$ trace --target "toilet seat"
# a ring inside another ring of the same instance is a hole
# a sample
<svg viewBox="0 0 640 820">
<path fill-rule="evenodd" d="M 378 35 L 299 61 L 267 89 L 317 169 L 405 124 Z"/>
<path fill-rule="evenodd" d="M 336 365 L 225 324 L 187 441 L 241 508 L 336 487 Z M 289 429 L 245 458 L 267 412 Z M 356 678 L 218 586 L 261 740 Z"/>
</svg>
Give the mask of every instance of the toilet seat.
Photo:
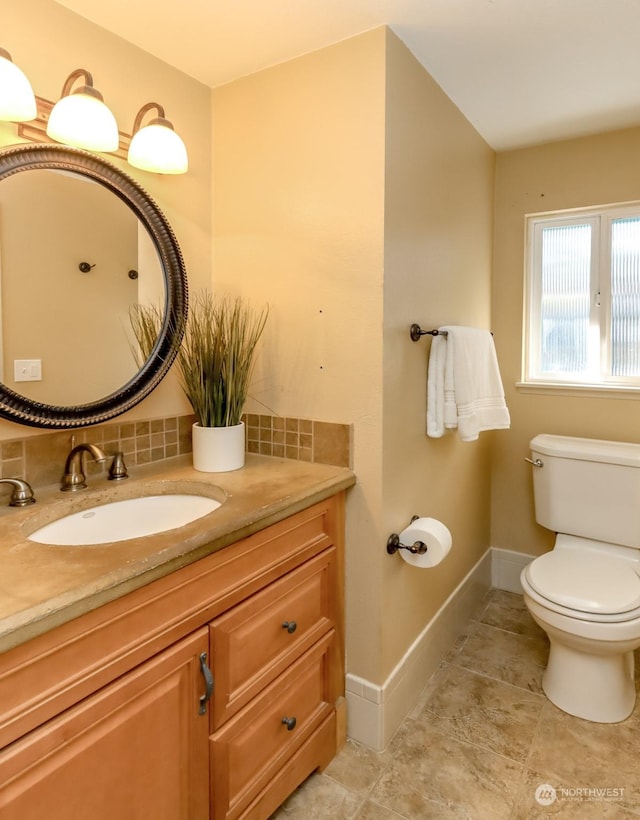
<svg viewBox="0 0 640 820">
<path fill-rule="evenodd" d="M 531 591 L 540 603 L 557 612 L 581 619 L 602 622 L 621 622 L 631 620 L 640 616 L 640 578 L 630 562 L 610 555 L 605 556 L 585 551 L 555 550 L 537 558 L 526 567 L 523 574 Z"/>
</svg>

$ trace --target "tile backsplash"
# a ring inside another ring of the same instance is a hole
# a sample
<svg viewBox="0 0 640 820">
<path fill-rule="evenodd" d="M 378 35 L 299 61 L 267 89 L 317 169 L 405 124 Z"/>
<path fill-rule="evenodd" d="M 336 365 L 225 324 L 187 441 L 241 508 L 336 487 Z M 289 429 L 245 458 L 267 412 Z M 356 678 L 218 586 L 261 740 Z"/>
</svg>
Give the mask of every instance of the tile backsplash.
<svg viewBox="0 0 640 820">
<path fill-rule="evenodd" d="M 350 443 L 351 426 L 304 419 L 266 415 L 246 414 L 245 421 L 247 432 L 247 452 L 311 462 L 318 462 L 346 467 L 351 466 Z"/>
<path fill-rule="evenodd" d="M 72 435 L 76 443 L 89 442 L 99 445 L 109 457 L 121 451 L 128 466 L 141 465 L 160 461 L 191 452 L 191 426 L 196 418 L 191 415 L 130 422 L 114 422 L 89 428 L 56 432 L 0 442 L 0 478 L 25 478 L 34 488 L 59 482 L 66 458 L 72 446 Z M 348 467 L 351 463 L 350 426 L 312 420 L 264 415 L 247 414 L 244 418 L 246 430 L 246 450 L 250 453 Z M 88 459 L 87 470 L 89 475 L 108 470 L 108 465 L 97 464 Z M 3 488 L 2 495 L 8 494 L 10 490 Z"/>
</svg>

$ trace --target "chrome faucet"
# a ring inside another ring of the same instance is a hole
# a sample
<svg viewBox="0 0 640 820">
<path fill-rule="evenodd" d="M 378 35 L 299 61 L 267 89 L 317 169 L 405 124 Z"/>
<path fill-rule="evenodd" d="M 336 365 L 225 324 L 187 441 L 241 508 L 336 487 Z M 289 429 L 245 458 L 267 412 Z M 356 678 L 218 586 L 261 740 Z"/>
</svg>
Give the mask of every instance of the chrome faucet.
<svg viewBox="0 0 640 820">
<path fill-rule="evenodd" d="M 12 491 L 9 506 L 17 506 L 21 507 L 35 502 L 35 497 L 31 487 L 25 480 L 10 478 L 0 479 L 0 484 L 8 484 L 12 486 Z"/>
<path fill-rule="evenodd" d="M 86 477 L 84 473 L 84 464 L 83 457 L 86 452 L 97 462 L 103 462 L 108 458 L 105 454 L 98 446 L 88 443 L 82 443 L 73 447 L 68 456 L 66 461 L 60 489 L 64 492 L 74 492 L 82 489 L 86 487 Z"/>
</svg>

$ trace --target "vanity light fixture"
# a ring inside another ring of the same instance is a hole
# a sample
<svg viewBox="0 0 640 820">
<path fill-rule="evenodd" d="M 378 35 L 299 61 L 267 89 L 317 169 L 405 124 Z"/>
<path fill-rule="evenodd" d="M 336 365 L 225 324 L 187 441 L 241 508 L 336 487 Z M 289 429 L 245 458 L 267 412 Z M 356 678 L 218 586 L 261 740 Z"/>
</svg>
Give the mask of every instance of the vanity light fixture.
<svg viewBox="0 0 640 820">
<path fill-rule="evenodd" d="M 79 148 L 95 151 L 113 152 L 119 148 L 119 136 L 118 127 L 114 116 L 104 102 L 102 95 L 94 88 L 92 74 L 80 67 L 70 74 L 64 84 L 61 97 L 51 110 L 46 129 L 47 135 L 55 141 Z M 85 83 L 72 91 L 73 84 L 81 77 Z"/>
<path fill-rule="evenodd" d="M 135 119 L 132 137 L 128 153 L 128 161 L 132 166 L 144 170 L 164 174 L 184 174 L 188 168 L 188 160 L 186 148 L 183 141 L 175 131 L 171 122 L 165 118 L 165 113 L 162 106 L 154 102 L 148 102 L 140 109 Z M 142 122 L 145 116 L 155 108 L 157 116 L 153 118 L 142 128 Z"/>
<path fill-rule="evenodd" d="M 108 152 L 128 161 L 133 167 L 160 174 L 184 174 L 188 169 L 188 158 L 185 144 L 166 117 L 163 106 L 155 102 L 146 103 L 139 111 L 134 122 L 133 136 L 119 131 L 114 115 L 106 105 L 102 95 L 94 86 L 92 75 L 85 68 L 79 68 L 70 73 L 63 86 L 60 99 L 55 103 L 41 97 L 36 97 L 26 76 L 13 62 L 8 51 L 0 46 L 0 121 L 16 122 L 19 136 L 34 142 L 52 141 L 95 152 Z M 143 126 L 143 120 L 148 113 L 155 110 L 156 115 Z"/>
<path fill-rule="evenodd" d="M 36 100 L 31 86 L 26 76 L 13 62 L 10 53 L 0 46 L 0 120 L 7 121 L 22 122 L 34 119 L 37 113 Z"/>
</svg>

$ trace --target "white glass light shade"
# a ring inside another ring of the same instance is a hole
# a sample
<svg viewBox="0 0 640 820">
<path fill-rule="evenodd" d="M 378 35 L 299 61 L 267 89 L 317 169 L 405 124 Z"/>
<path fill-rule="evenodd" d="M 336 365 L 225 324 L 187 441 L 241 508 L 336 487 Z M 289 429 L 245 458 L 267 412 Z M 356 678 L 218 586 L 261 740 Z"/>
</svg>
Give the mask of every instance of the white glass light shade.
<svg viewBox="0 0 640 820">
<path fill-rule="evenodd" d="M 18 122 L 33 120 L 37 114 L 37 108 L 34 93 L 28 80 L 24 73 L 13 63 L 9 54 L 5 49 L 0 48 L 0 120 Z"/>
<path fill-rule="evenodd" d="M 61 98 L 52 109 L 47 125 L 47 135 L 58 142 L 84 149 L 96 151 L 116 151 L 119 146 L 119 136 L 118 127 L 114 116 L 104 102 L 101 94 L 94 88 L 91 74 L 83 69 L 78 69 L 69 75 L 64 85 Z M 71 93 L 72 84 L 79 78 L 84 78 L 86 84 Z"/>
<path fill-rule="evenodd" d="M 128 162 L 134 167 L 151 172 L 167 174 L 181 174 L 186 172 L 188 168 L 188 160 L 186 148 L 183 141 L 167 121 L 163 120 L 165 124 L 155 121 L 136 132 L 132 138 L 128 153 Z"/>
</svg>

